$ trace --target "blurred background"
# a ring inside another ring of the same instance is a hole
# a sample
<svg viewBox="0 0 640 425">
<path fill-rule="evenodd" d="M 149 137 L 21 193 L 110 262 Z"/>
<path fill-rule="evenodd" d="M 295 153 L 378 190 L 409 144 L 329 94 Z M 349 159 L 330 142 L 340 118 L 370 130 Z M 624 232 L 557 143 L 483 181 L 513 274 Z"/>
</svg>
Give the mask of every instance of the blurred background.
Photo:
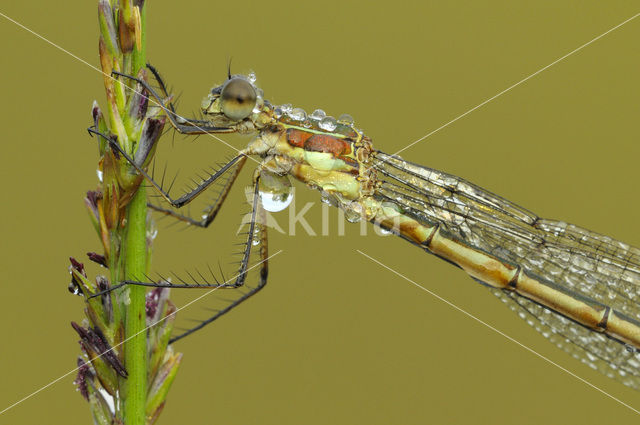
<svg viewBox="0 0 640 425">
<path fill-rule="evenodd" d="M 359 225 L 345 224 L 346 236 L 337 236 L 337 213 L 331 211 L 329 236 L 320 235 L 322 214 L 318 194 L 296 184 L 296 210 L 313 201 L 305 218 L 317 234 L 313 237 L 298 225 L 295 236 L 270 232 L 270 252 L 283 251 L 271 260 L 269 284 L 260 294 L 211 326 L 174 345 L 185 356 L 159 423 L 223 424 L 554 423 L 638 423 L 637 414 L 360 255 L 359 249 L 637 409 L 638 393 L 587 368 L 551 344 L 463 272 L 397 238 L 361 234 Z M 395 2 L 389 7 L 371 7 L 365 2 L 176 2 L 148 1 L 148 57 L 180 97 L 179 112 L 196 111 L 207 90 L 224 80 L 229 57 L 233 72 L 255 71 L 267 99 L 337 116 L 348 112 L 381 150 L 395 152 L 639 12 L 630 1 L 457 2 Z M 0 84 L 3 140 L 1 233 L 2 305 L 0 312 L 0 411 L 74 368 L 79 348 L 69 322 L 82 320 L 82 301 L 67 292 L 69 255 L 85 261 L 85 253 L 101 249 L 82 202 L 85 192 L 96 187 L 97 142 L 86 135 L 92 100 L 106 105 L 101 74 L 3 18 L 0 22 L 3 56 Z M 464 177 L 545 217 L 561 219 L 639 246 L 637 186 L 640 18 L 630 22 L 403 152 L 404 158 Z M 250 161 L 217 220 L 208 230 L 186 229 L 159 221 L 152 269 L 160 272 L 227 263 L 240 217 L 247 209 L 242 188 L 251 182 Z M 98 67 L 96 1 L 6 2 L 0 11 Z M 72 384 L 74 373 L 0 416 L 0 423 L 22 424 L 43 422 L 90 423 L 89 408 Z M 210 138 L 189 139 L 167 136 L 162 141 L 158 158 L 183 177 L 234 154 L 233 150 Z M 205 299 L 181 313 L 186 318 L 203 314 Z M 200 294 L 188 291 L 173 298 L 178 306 Z M 227 136 L 223 139 L 239 149 L 247 144 L 246 138 Z M 287 225 L 287 211 L 275 216 L 284 229 Z"/>
</svg>

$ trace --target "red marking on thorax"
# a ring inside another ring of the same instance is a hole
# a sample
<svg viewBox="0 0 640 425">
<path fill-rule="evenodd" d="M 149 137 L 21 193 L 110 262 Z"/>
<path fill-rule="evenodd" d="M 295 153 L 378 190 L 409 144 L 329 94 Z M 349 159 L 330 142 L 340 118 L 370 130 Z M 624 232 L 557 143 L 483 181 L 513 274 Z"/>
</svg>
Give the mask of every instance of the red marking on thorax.
<svg viewBox="0 0 640 425">
<path fill-rule="evenodd" d="M 329 135 L 312 133 L 290 127 L 287 131 L 287 141 L 290 146 L 298 147 L 310 152 L 319 152 L 330 153 L 334 158 L 342 160 L 353 168 L 350 172 L 356 175 L 358 174 L 359 165 L 357 160 L 348 156 L 352 153 L 352 144 L 350 139 L 342 139 Z"/>
<path fill-rule="evenodd" d="M 290 128 L 287 131 L 287 142 L 292 146 L 299 147 L 304 149 L 305 142 L 314 134 L 296 129 Z"/>
<path fill-rule="evenodd" d="M 338 157 L 350 152 L 350 144 L 344 140 L 331 136 L 320 134 L 315 134 L 306 141 L 303 148 L 308 151 L 319 152 L 324 152 L 333 154 L 334 157 Z"/>
<path fill-rule="evenodd" d="M 331 153 L 335 158 L 352 153 L 351 152 L 351 144 L 346 140 L 323 134 L 315 134 L 292 128 L 287 130 L 287 140 L 290 145 L 303 148 L 308 151 L 317 152 L 322 152 Z"/>
</svg>

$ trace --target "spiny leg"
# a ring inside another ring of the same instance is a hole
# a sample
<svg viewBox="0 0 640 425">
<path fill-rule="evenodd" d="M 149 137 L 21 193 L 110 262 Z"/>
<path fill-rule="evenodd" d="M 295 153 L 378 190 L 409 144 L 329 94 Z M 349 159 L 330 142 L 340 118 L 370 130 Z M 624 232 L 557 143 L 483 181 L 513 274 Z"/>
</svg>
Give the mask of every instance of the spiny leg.
<svg viewBox="0 0 640 425">
<path fill-rule="evenodd" d="M 207 207 L 205 215 L 199 219 L 195 219 L 187 215 L 180 214 L 174 210 L 153 204 L 148 203 L 149 208 L 164 214 L 198 227 L 207 228 L 213 221 L 217 215 L 228 194 L 243 166 L 246 161 L 246 157 L 242 157 L 239 161 L 235 163 L 235 167 L 228 169 L 228 174 L 230 174 L 224 182 L 220 192 L 212 204 Z"/>
<path fill-rule="evenodd" d="M 267 235 L 264 210 L 261 205 L 257 181 L 256 182 L 253 195 L 251 218 L 243 251 L 237 275 L 232 284 L 228 281 L 212 283 L 207 282 L 201 274 L 204 284 L 195 280 L 191 282 L 182 281 L 181 283 L 160 282 L 162 283 L 130 280 L 126 280 L 112 286 L 105 290 L 97 292 L 91 295 L 89 299 L 104 295 L 122 287 L 129 285 L 152 287 L 181 288 L 238 288 L 244 285 L 251 255 L 255 246 L 260 245 L 261 265 L 261 275 L 266 281 Z M 257 245 L 253 245 L 257 234 Z M 267 282 L 260 284 L 260 288 Z"/>
<path fill-rule="evenodd" d="M 170 96 L 167 89 L 166 85 L 164 81 L 155 67 L 148 63 L 147 62 L 146 66 L 150 71 L 158 84 L 165 99 L 169 98 Z M 175 108 L 172 102 L 165 102 L 167 106 L 170 111 L 177 115 Z"/>
<path fill-rule="evenodd" d="M 178 98 L 175 98 L 170 94 L 166 84 L 161 76 L 159 72 L 155 67 L 148 63 L 147 62 L 146 67 L 151 73 L 155 81 L 161 96 L 162 96 L 162 102 L 158 102 L 150 99 L 154 106 L 165 110 L 165 115 L 170 114 L 173 118 L 178 116 L 174 102 L 177 102 Z M 163 104 L 170 112 L 166 112 L 166 109 L 162 108 Z M 175 131 L 175 127 L 171 126 Z M 161 105 L 157 104 L 161 103 Z"/>
<path fill-rule="evenodd" d="M 174 111 L 172 106 L 169 107 L 165 106 L 166 100 L 161 97 L 146 81 L 133 76 L 115 71 L 111 74 L 130 79 L 138 83 L 153 97 L 160 107 L 164 110 L 172 125 L 178 132 L 189 135 L 211 133 L 230 133 L 235 131 L 233 128 L 213 126 L 210 122 L 205 120 L 187 119 L 179 115 Z"/>
<path fill-rule="evenodd" d="M 176 208 L 180 208 L 193 200 L 230 169 L 234 169 L 231 181 L 226 184 L 221 197 L 211 209 L 205 220 L 194 220 L 165 208 L 153 206 L 150 207 L 196 225 L 210 224 L 215 217 L 230 188 L 246 160 L 246 156 L 242 153 L 231 160 L 215 173 L 211 174 L 193 189 L 174 200 L 169 194 L 169 190 L 164 190 L 163 185 L 158 183 L 141 167 L 124 152 L 117 142 L 110 140 L 111 148 L 118 151 L 160 194 L 169 204 Z M 164 82 L 155 68 L 147 63 L 148 68 L 152 73 L 165 97 L 164 99 L 144 80 L 114 71 L 113 74 L 125 77 L 137 82 L 148 93 L 155 98 L 161 108 L 163 108 L 173 126 L 182 134 L 199 134 L 211 132 L 227 132 L 232 130 L 230 129 L 212 126 L 206 121 L 198 120 L 188 120 L 188 125 L 178 124 L 177 119 L 184 119 L 177 115 L 171 102 L 165 102 L 169 95 Z M 92 133 L 100 134 L 90 129 Z M 164 105 L 168 103 L 168 108 Z"/>
<path fill-rule="evenodd" d="M 169 341 L 172 343 L 193 333 L 211 323 L 227 313 L 251 297 L 264 288 L 267 282 L 268 272 L 268 243 L 265 211 L 259 201 L 258 185 L 256 180 L 254 191 L 253 200 L 253 208 L 251 216 L 251 224 L 249 229 L 246 249 L 258 249 L 258 256 L 259 262 L 253 266 L 259 268 L 257 282 L 255 286 L 250 288 L 238 298 L 232 301 L 224 308 L 216 311 L 214 315 L 193 327 L 174 337 Z M 245 255 L 242 260 L 238 278 L 243 277 L 243 282 L 247 272 L 249 271 L 249 255 Z M 238 291 L 242 288 L 237 288 L 233 291 Z M 252 245 L 257 242 L 256 246 Z"/>
<path fill-rule="evenodd" d="M 253 195 L 251 219 L 238 271 L 234 278 L 222 282 L 208 283 L 201 273 L 196 272 L 205 282 L 204 284 L 199 282 L 189 273 L 195 283 L 189 283 L 180 279 L 183 283 L 173 284 L 164 279 L 159 283 L 128 280 L 92 295 L 88 299 L 104 295 L 124 286 L 129 285 L 152 287 L 180 288 L 221 289 L 226 289 L 239 296 L 224 301 L 228 303 L 225 307 L 215 311 L 214 315 L 202 321 L 173 338 L 169 341 L 172 343 L 189 335 L 218 319 L 260 291 L 267 284 L 268 270 L 268 244 L 265 212 L 260 202 L 258 187 L 258 183 L 256 180 Z M 254 268 L 258 269 L 257 281 L 255 286 L 245 285 L 248 273 Z M 250 259 L 257 250 L 258 262 L 250 268 Z M 243 292 L 242 288 L 249 288 Z M 232 279 L 234 283 L 229 283 Z"/>
<path fill-rule="evenodd" d="M 218 179 L 228 171 L 235 168 L 233 172 L 233 177 L 228 184 L 227 193 L 235 180 L 246 159 L 246 155 L 241 153 L 233 158 L 219 169 L 219 170 L 212 174 L 195 187 L 178 198 L 173 199 L 167 191 L 159 184 L 134 160 L 126 153 L 115 139 L 104 134 L 90 127 L 88 130 L 90 134 L 95 134 L 107 140 L 111 149 L 124 157 L 129 164 L 133 166 L 158 192 L 169 204 L 176 208 L 179 208 L 189 203 L 199 195 Z"/>
</svg>

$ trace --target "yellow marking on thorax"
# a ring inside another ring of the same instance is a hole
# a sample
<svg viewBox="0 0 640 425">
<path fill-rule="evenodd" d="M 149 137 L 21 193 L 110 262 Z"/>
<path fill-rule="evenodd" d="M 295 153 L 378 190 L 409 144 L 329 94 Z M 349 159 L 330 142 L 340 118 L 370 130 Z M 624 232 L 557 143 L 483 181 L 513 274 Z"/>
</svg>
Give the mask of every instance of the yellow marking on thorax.
<svg viewBox="0 0 640 425">
<path fill-rule="evenodd" d="M 333 170 L 320 170 L 305 164 L 295 163 L 290 172 L 294 177 L 303 182 L 331 193 L 337 192 L 342 195 L 347 199 L 354 200 L 359 198 L 360 194 L 360 184 L 353 175 L 341 171 Z"/>
</svg>

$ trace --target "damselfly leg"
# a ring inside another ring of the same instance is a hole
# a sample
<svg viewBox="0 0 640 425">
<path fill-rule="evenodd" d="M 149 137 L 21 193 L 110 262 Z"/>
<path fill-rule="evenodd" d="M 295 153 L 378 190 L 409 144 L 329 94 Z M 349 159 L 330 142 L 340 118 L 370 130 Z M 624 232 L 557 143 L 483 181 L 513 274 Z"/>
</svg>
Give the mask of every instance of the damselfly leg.
<svg viewBox="0 0 640 425">
<path fill-rule="evenodd" d="M 260 174 L 256 172 L 254 181 L 251 205 L 251 213 L 245 240 L 243 244 L 242 256 L 236 274 L 229 279 L 219 281 L 211 269 L 209 278 L 196 269 L 195 273 L 186 272 L 190 279 L 186 280 L 174 275 L 180 282 L 172 283 L 165 276 L 159 275 L 159 282 L 155 282 L 149 277 L 145 275 L 146 280 L 126 280 L 114 285 L 103 291 L 93 294 L 90 298 L 101 296 L 128 285 L 151 287 L 157 287 L 199 289 L 234 289 L 233 297 L 225 300 L 225 305 L 221 308 L 212 310 L 213 315 L 203 320 L 199 320 L 197 325 L 188 328 L 178 335 L 172 338 L 169 342 L 174 342 L 209 324 L 239 305 L 261 290 L 267 284 L 268 266 L 268 250 L 266 220 L 265 212 L 260 202 L 259 187 Z M 202 227 L 207 227 L 214 219 L 241 167 L 237 167 L 233 175 L 225 183 L 223 190 L 200 223 L 191 217 L 178 214 L 171 210 L 153 206 L 153 208 L 183 221 Z M 249 270 L 257 269 L 257 281 L 246 285 Z M 109 138 L 109 145 L 122 155 L 126 155 L 114 139 Z M 94 130 L 89 130 L 101 137 L 109 137 Z M 134 164 L 130 157 L 125 156 L 130 163 Z M 243 162 L 247 157 L 239 157 Z M 250 265 L 253 258 L 254 264 Z"/>
<path fill-rule="evenodd" d="M 236 131 L 235 129 L 222 126 L 214 126 L 208 121 L 196 119 L 186 119 L 175 112 L 175 108 L 169 100 L 169 96 L 162 97 L 148 82 L 133 76 L 114 71 L 113 70 L 112 75 L 126 78 L 136 82 L 142 86 L 157 103 L 158 106 L 165 110 L 166 114 L 172 125 L 176 130 L 182 134 L 189 135 L 193 135 L 211 133 L 231 133 Z M 166 86 L 160 77 L 157 71 L 154 67 L 152 72 L 163 92 L 166 90 Z"/>
<path fill-rule="evenodd" d="M 184 196 L 173 202 L 168 202 L 173 206 L 179 208 L 189 202 L 203 192 L 215 181 L 223 175 L 227 175 L 218 194 L 213 203 L 206 208 L 206 213 L 199 219 L 195 219 L 191 216 L 180 214 L 174 210 L 153 204 L 149 203 L 148 206 L 155 211 L 168 215 L 185 222 L 199 227 L 206 228 L 212 223 L 220 209 L 243 166 L 246 161 L 246 156 L 239 155 L 223 166 L 219 171 L 220 175 L 212 175 L 203 183 L 199 185 L 187 194 L 189 199 L 184 202 L 180 202 Z M 163 191 L 162 186 L 155 186 L 155 182 L 150 179 L 151 183 L 159 191 Z M 162 196 L 166 199 L 169 198 L 168 193 L 167 196 Z"/>
<path fill-rule="evenodd" d="M 234 289 L 232 299 L 226 299 L 223 307 L 212 310 L 213 315 L 204 320 L 199 320 L 197 325 L 186 329 L 184 332 L 172 338 L 172 342 L 185 337 L 227 313 L 259 291 L 266 285 L 268 265 L 267 236 L 265 213 L 260 203 L 259 188 L 260 173 L 256 171 L 253 181 L 250 219 L 243 246 L 242 255 L 236 275 L 227 281 L 218 279 L 210 269 L 210 276 L 206 276 L 197 270 L 193 273 L 187 272 L 189 279 L 183 279 L 176 275 L 179 282 L 171 283 L 161 275 L 158 283 L 146 275 L 144 280 L 129 280 L 118 283 L 107 290 L 95 294 L 91 297 L 102 295 L 127 285 L 154 287 L 216 289 Z M 118 155 L 123 157 L 172 207 L 179 208 L 188 204 L 216 182 L 224 178 L 221 188 L 213 203 L 206 208 L 206 212 L 201 219 L 195 219 L 187 215 L 180 214 L 172 209 L 152 204 L 148 204 L 152 209 L 198 227 L 206 228 L 213 222 L 248 157 L 241 153 L 233 158 L 218 170 L 203 178 L 201 182 L 177 198 L 170 197 L 169 190 L 163 189 L 163 183 L 158 183 L 140 164 L 124 151 L 115 138 L 101 133 L 93 128 L 88 131 L 107 140 L 110 148 Z M 175 109 L 171 103 L 160 97 L 156 91 L 143 80 L 134 79 L 147 91 L 172 119 L 177 131 L 186 134 L 199 134 L 199 130 L 195 132 L 185 131 L 185 127 L 175 121 Z M 256 282 L 246 283 L 249 270 L 255 268 L 257 272 Z M 151 69 L 158 82 L 162 92 L 166 94 L 166 88 L 156 71 Z M 210 133 L 221 129 L 209 125 L 205 128 Z"/>
</svg>

